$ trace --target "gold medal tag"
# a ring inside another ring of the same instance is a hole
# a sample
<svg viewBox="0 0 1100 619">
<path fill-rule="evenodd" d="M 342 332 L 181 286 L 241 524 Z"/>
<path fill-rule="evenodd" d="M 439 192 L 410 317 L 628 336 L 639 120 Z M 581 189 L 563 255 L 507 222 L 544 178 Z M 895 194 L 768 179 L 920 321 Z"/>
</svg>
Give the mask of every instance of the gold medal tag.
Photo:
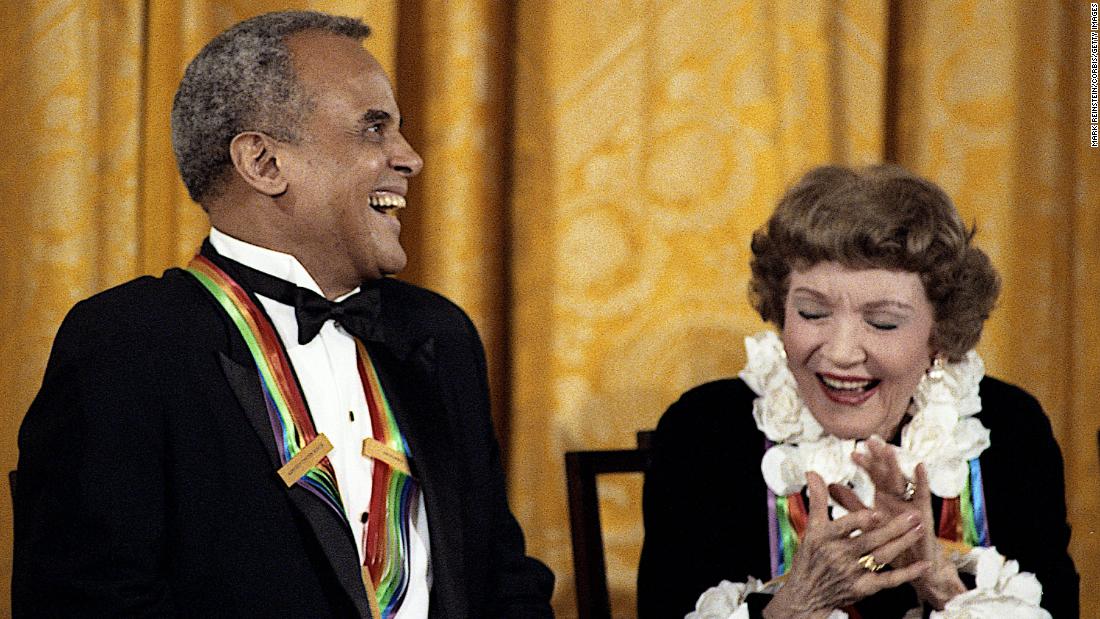
<svg viewBox="0 0 1100 619">
<path fill-rule="evenodd" d="M 315 439 L 277 471 L 288 488 L 292 486 L 312 468 L 318 464 L 333 448 L 332 444 L 324 433 L 319 433 Z"/>
<path fill-rule="evenodd" d="M 394 470 L 400 471 L 411 476 L 410 468 L 404 455 L 373 438 L 369 437 L 363 440 L 362 449 L 362 455 L 386 463 Z"/>
</svg>

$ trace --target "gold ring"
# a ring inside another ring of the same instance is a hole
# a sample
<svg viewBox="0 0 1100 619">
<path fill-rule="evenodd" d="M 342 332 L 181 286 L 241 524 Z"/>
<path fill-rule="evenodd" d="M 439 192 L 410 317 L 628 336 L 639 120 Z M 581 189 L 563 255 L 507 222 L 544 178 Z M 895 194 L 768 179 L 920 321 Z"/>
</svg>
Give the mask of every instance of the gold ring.
<svg viewBox="0 0 1100 619">
<path fill-rule="evenodd" d="M 908 502 L 912 501 L 915 495 L 916 491 L 916 487 L 914 482 L 908 479 L 906 482 L 905 488 L 902 494 L 902 500 Z"/>
<path fill-rule="evenodd" d="M 857 561 L 858 564 L 865 569 L 871 572 L 877 572 L 883 569 L 887 565 L 884 563 L 880 563 L 876 562 L 872 554 L 868 553 L 860 557 Z"/>
</svg>

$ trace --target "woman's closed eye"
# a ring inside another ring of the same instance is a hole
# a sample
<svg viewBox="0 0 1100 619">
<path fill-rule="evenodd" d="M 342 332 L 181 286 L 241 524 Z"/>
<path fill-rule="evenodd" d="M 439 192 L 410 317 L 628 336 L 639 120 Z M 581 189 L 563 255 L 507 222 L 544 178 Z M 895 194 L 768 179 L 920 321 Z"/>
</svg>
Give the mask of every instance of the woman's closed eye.
<svg viewBox="0 0 1100 619">
<path fill-rule="evenodd" d="M 808 320 L 816 320 L 825 318 L 829 316 L 829 313 L 821 310 L 798 310 L 798 313 L 801 318 Z"/>
<path fill-rule="evenodd" d="M 899 318 L 891 316 L 875 315 L 865 316 L 865 322 L 874 328 L 881 331 L 889 331 L 897 329 L 902 321 Z"/>
</svg>

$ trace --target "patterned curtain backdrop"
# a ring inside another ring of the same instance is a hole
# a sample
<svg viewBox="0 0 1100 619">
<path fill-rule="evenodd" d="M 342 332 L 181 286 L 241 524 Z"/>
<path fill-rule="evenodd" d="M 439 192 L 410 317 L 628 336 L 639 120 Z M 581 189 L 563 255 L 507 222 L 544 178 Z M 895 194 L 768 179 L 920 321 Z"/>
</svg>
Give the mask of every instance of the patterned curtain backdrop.
<svg viewBox="0 0 1100 619">
<path fill-rule="evenodd" d="M 632 446 L 635 430 L 654 427 L 662 411 L 685 389 L 705 381 L 735 374 L 744 362 L 742 339 L 763 327 L 746 300 L 750 233 L 764 222 L 784 185 L 812 164 L 828 161 L 871 162 L 881 159 L 885 39 L 884 5 L 869 5 L 864 11 L 838 11 L 823 3 L 656 2 L 563 4 L 523 3 L 518 16 L 515 192 L 513 198 L 514 293 L 512 450 L 513 492 L 533 550 L 559 574 L 557 610 L 567 618 L 575 613 L 562 457 L 567 450 Z M 641 537 L 640 476 L 613 476 L 600 483 L 609 577 L 616 616 L 630 616 Z"/>
<path fill-rule="evenodd" d="M 168 109 L 184 64 L 209 37 L 239 19 L 269 10 L 305 7 L 364 17 L 376 30 L 367 45 L 394 76 L 408 134 L 427 162 L 403 215 L 411 262 L 406 277 L 445 293 L 469 310 L 486 341 L 513 502 L 534 554 L 548 562 L 558 576 L 555 604 L 560 617 L 576 616 L 562 463 L 565 450 L 629 447 L 636 429 L 650 428 L 680 392 L 703 381 L 735 374 L 743 362 L 741 339 L 762 327 L 746 302 L 748 241 L 787 184 L 818 162 L 864 164 L 890 157 L 937 181 L 949 191 L 1004 275 L 1005 291 L 981 346 L 991 373 L 1031 389 L 1046 405 L 1065 455 L 1075 558 L 1083 577 L 1083 616 L 1100 615 L 1100 492 L 1095 436 L 1100 420 L 1088 401 L 1100 377 L 1100 306 L 1089 284 L 1100 270 L 1100 220 L 1095 213 L 1100 151 L 1088 147 L 1088 2 L 937 0 L 844 1 L 608 0 L 545 2 L 390 0 L 287 2 L 245 0 L 61 1 L 2 4 L 0 101 L 13 117 L 0 128 L 0 187 L 7 197 L 0 253 L 5 285 L 0 291 L 10 328 L 0 335 L 0 352 L 10 361 L 0 383 L 0 469 L 15 467 L 17 427 L 37 388 L 56 326 L 73 302 L 127 279 L 186 261 L 207 229 L 201 210 L 186 199 L 169 146 Z M 631 616 L 640 541 L 640 478 L 614 476 L 602 481 L 601 497 L 615 616 Z M 10 557 L 10 499 L 0 492 L 0 553 Z M 0 616 L 8 614 L 10 558 L 0 563 Z"/>
</svg>

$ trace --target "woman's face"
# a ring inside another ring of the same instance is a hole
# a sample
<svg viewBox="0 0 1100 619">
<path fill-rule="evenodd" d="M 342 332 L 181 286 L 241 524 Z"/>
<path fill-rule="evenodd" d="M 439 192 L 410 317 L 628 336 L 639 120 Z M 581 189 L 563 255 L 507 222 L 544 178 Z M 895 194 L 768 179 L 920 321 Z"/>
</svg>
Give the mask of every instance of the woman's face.
<svg viewBox="0 0 1100 619">
<path fill-rule="evenodd" d="M 785 311 L 785 324 L 782 335 L 790 369 L 796 380 L 799 392 L 814 417 L 828 433 L 838 437 L 863 439 L 876 434 L 888 440 L 895 434 L 918 384 L 930 364 L 933 353 L 929 345 L 934 320 L 933 310 L 917 273 L 876 269 L 853 270 L 834 262 L 821 262 L 803 271 L 792 270 Z"/>
</svg>

